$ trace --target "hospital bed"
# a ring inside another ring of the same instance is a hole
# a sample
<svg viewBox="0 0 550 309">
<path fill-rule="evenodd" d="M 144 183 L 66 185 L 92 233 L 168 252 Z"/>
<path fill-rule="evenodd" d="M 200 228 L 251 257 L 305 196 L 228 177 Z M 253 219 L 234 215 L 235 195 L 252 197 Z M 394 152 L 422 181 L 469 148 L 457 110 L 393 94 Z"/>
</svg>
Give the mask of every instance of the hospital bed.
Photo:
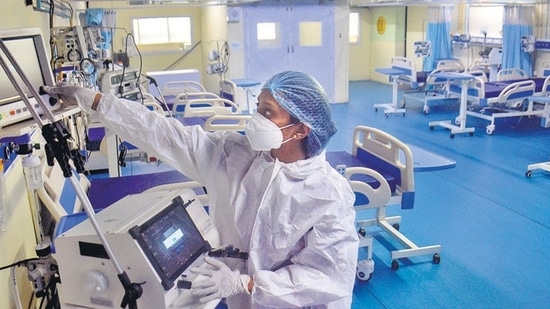
<svg viewBox="0 0 550 309">
<path fill-rule="evenodd" d="M 389 75 L 392 82 L 392 103 L 375 104 L 375 112 L 379 108 L 383 108 L 386 116 L 391 113 L 405 113 L 406 100 L 418 100 L 424 102 L 423 110 L 426 115 L 429 111 L 428 102 L 434 100 L 440 100 L 445 98 L 441 94 L 441 88 L 445 83 L 429 77 L 429 73 L 440 72 L 460 72 L 464 71 L 464 67 L 459 61 L 452 59 L 442 60 L 438 61 L 435 70 L 430 72 L 416 71 L 413 60 L 403 57 L 394 57 L 391 61 L 391 67 L 375 69 L 379 73 Z M 401 104 L 398 103 L 398 97 L 399 85 L 408 85 L 412 90 L 403 92 L 403 100 Z M 420 97 L 418 94 L 422 94 Z"/>
<path fill-rule="evenodd" d="M 187 101 L 194 99 L 202 99 L 219 98 L 218 94 L 207 91 L 205 87 L 200 82 L 189 80 L 184 81 L 168 81 L 163 87 L 162 96 L 165 103 L 166 101 L 166 108 L 172 112 L 172 115 L 177 116 L 183 114 Z"/>
<path fill-rule="evenodd" d="M 377 112 L 379 108 L 384 109 L 384 113 L 386 117 L 390 114 L 400 113 L 404 115 L 405 111 L 404 106 L 398 102 L 398 97 L 399 85 L 405 83 L 413 84 L 415 88 L 419 85 L 416 84 L 416 75 L 414 71 L 413 65 L 411 60 L 403 57 L 395 57 L 391 59 L 391 67 L 387 68 L 378 68 L 374 70 L 377 72 L 388 76 L 392 84 L 392 101 L 389 103 L 374 104 L 374 108 Z"/>
<path fill-rule="evenodd" d="M 501 81 L 491 82 L 487 82 L 476 75 L 467 85 L 467 108 L 466 115 L 491 121 L 486 128 L 486 133 L 492 135 L 495 130 L 495 123 L 496 119 L 502 118 L 528 116 L 541 116 L 543 113 L 541 109 L 535 108 L 535 104 L 529 98 L 534 96 L 537 93 L 541 93 L 544 87 L 548 87 L 548 78 L 537 78 L 517 80 L 510 80 L 507 78 L 514 78 L 505 74 Z M 450 96 L 462 97 L 461 85 L 456 83 L 451 83 L 448 91 Z M 515 76 L 513 72 L 509 75 Z"/>
<path fill-rule="evenodd" d="M 232 79 L 230 80 L 224 79 L 219 82 L 220 90 L 220 97 L 228 99 L 236 103 L 240 106 L 242 110 L 248 111 L 248 113 L 252 113 L 254 109 L 255 111 L 254 104 L 256 102 L 251 102 L 250 99 L 255 97 L 251 89 L 260 85 L 260 82 L 252 79 L 244 78 L 240 78 L 236 79 Z M 246 97 L 243 99 L 242 97 Z"/>
<path fill-rule="evenodd" d="M 206 117 L 216 115 L 221 115 L 242 114 L 240 107 L 232 101 L 227 99 L 219 98 L 213 98 L 209 99 L 192 99 L 187 101 L 183 114 L 183 118 L 198 117 Z"/>
<path fill-rule="evenodd" d="M 510 68 L 506 69 L 502 69 L 497 72 L 497 73 L 496 81 L 510 81 L 525 80 L 529 79 L 529 77 L 525 71 L 521 69 L 517 68 Z"/>
<path fill-rule="evenodd" d="M 73 168 L 73 172 L 76 176 L 79 184 L 82 189 L 88 196 L 93 207 L 96 212 L 105 208 L 127 195 L 140 193 L 155 187 L 159 187 L 159 190 L 177 188 L 191 188 L 195 189 L 196 194 L 201 198 L 201 202 L 206 205 L 205 193 L 201 184 L 190 179 L 177 171 L 165 171 L 148 174 L 105 178 L 94 179 L 90 180 L 86 175 L 76 173 Z M 42 163 L 42 172 L 44 183 L 43 187 L 36 189 L 36 193 L 38 198 L 51 214 L 54 221 L 59 222 L 65 216 L 77 213 L 83 212 L 83 207 L 70 181 L 64 177 L 62 170 L 57 165 L 51 166 Z"/>
<path fill-rule="evenodd" d="M 400 205 L 402 209 L 412 209 L 414 205 L 415 194 L 414 173 L 414 163 L 411 150 L 406 144 L 387 133 L 375 128 L 363 126 L 357 126 L 354 131 L 352 153 L 332 152 L 327 152 L 327 160 L 338 170 L 342 165 L 346 167 L 345 175 L 351 180 L 367 182 L 371 187 L 380 188 L 379 195 L 370 203 L 364 203 L 365 199 L 358 196 L 356 206 L 358 210 L 372 208 L 376 209 L 376 215 L 373 219 L 359 220 L 355 223 L 361 236 L 362 245 L 368 244 L 370 240 L 365 240 L 366 234 L 366 228 L 376 226 L 380 228 L 403 246 L 403 248 L 390 251 L 391 263 L 391 268 L 395 270 L 399 268 L 399 259 L 431 254 L 433 263 L 438 264 L 440 260 L 440 245 L 418 246 L 399 231 L 401 216 L 386 216 L 386 210 L 388 206 Z M 369 171 L 351 169 L 347 170 L 351 167 L 362 167 L 374 170 L 381 175 L 389 188 L 390 196 L 385 188 L 386 184 L 375 176 L 365 177 L 357 174 L 364 174 Z M 351 183 L 354 190 L 360 194 L 368 195 L 369 189 L 362 185 L 363 189 L 359 190 L 357 183 Z M 367 196 L 370 201 L 371 196 Z M 387 203 L 382 202 L 387 199 Z"/>
<path fill-rule="evenodd" d="M 181 93 L 205 92 L 207 91 L 204 86 L 200 83 L 196 81 L 187 80 L 185 81 L 170 81 L 165 84 L 162 91 L 164 96 L 175 96 Z"/>
<path fill-rule="evenodd" d="M 216 99 L 221 98 L 217 94 L 210 92 L 206 92 L 200 91 L 202 92 L 182 92 L 170 99 L 170 103 L 167 104 L 169 109 L 171 109 L 173 116 L 177 117 L 183 115 L 184 111 L 185 111 L 185 107 L 190 100 L 203 99 Z"/>
<path fill-rule="evenodd" d="M 207 131 L 227 130 L 238 131 L 244 131 L 247 121 L 253 116 L 248 114 L 243 114 L 239 106 L 230 100 L 220 98 L 214 99 L 194 99 L 187 102 L 184 112 L 182 122 L 187 125 L 190 124 L 198 124 L 202 125 L 203 129 Z"/>
</svg>

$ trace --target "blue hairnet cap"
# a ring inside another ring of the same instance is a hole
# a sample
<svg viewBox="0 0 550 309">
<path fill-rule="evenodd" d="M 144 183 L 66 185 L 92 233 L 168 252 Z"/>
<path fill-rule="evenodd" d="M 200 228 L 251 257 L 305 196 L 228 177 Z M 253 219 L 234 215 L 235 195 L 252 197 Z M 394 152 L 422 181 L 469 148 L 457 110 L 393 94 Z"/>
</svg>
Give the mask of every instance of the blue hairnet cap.
<svg viewBox="0 0 550 309">
<path fill-rule="evenodd" d="M 305 73 L 293 71 L 284 71 L 273 76 L 264 83 L 263 89 L 268 89 L 277 102 L 293 117 L 308 126 L 311 130 L 310 134 L 306 137 L 306 149 L 310 157 L 317 155 L 326 147 L 331 137 L 335 134 L 337 130 L 332 118 L 328 98 L 323 88 L 315 78 Z"/>
</svg>

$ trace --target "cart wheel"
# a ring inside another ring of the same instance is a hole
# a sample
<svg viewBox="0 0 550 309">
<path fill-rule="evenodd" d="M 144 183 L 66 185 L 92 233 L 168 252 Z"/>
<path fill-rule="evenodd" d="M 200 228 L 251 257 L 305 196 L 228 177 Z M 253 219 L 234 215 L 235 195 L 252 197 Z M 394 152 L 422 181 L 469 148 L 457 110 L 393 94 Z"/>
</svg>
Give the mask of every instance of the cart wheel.
<svg viewBox="0 0 550 309">
<path fill-rule="evenodd" d="M 397 230 L 401 229 L 400 228 L 400 227 L 399 223 L 396 223 L 392 224 L 392 227 Z"/>
<path fill-rule="evenodd" d="M 532 171 L 528 170 L 525 174 L 526 177 L 531 177 L 532 173 Z"/>
<path fill-rule="evenodd" d="M 358 232 L 361 236 L 365 237 L 366 233 L 366 230 L 362 228 L 361 227 L 358 231 Z"/>
<path fill-rule="evenodd" d="M 394 259 L 391 264 L 391 269 L 395 271 L 399 269 L 399 262 L 395 259 Z"/>
<path fill-rule="evenodd" d="M 455 136 L 456 135 L 451 133 L 450 136 L 450 137 L 452 140 Z"/>
<path fill-rule="evenodd" d="M 433 259 L 432 260 L 433 264 L 440 264 L 441 258 L 439 254 L 437 253 L 436 253 L 433 255 Z"/>
</svg>

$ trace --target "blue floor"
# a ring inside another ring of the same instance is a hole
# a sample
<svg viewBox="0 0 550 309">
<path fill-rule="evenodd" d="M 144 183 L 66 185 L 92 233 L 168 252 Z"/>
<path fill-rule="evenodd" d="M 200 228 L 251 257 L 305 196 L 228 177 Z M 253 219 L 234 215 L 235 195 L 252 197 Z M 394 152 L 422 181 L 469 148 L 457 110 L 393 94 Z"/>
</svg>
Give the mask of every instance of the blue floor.
<svg viewBox="0 0 550 309">
<path fill-rule="evenodd" d="M 328 151 L 351 150 L 353 128 L 358 125 L 367 125 L 381 129 L 397 137 L 403 141 L 455 160 L 457 164 L 453 169 L 415 173 L 415 208 L 411 210 L 389 209 L 388 213 L 402 215 L 401 231 L 419 246 L 438 244 L 442 245 L 441 264 L 431 264 L 431 256 L 422 256 L 401 261 L 399 270 L 393 271 L 390 267 L 391 261 L 388 247 L 401 248 L 381 232 L 373 229 L 375 270 L 369 282 L 357 281 L 354 291 L 353 308 L 548 308 L 550 299 L 550 173 L 535 170 L 531 178 L 525 177 L 527 164 L 550 160 L 550 129 L 540 128 L 538 117 L 528 118 L 502 119 L 498 121 L 495 133 L 490 136 L 485 133 L 486 120 L 468 118 L 467 127 L 476 127 L 473 136 L 458 134 L 451 140 L 448 130 L 436 127 L 432 132 L 428 127 L 429 121 L 454 119 L 458 112 L 458 104 L 433 104 L 428 115 L 423 114 L 421 102 L 406 102 L 406 116 L 396 115 L 385 117 L 382 111 L 374 112 L 373 104 L 391 101 L 391 86 L 368 81 L 350 82 L 350 103 L 331 105 L 339 131 L 331 141 Z M 141 173 L 142 165 L 130 162 L 124 173 Z M 155 165 L 149 164 L 145 169 L 156 169 Z M 158 168 L 165 169 L 162 163 Z"/>
</svg>

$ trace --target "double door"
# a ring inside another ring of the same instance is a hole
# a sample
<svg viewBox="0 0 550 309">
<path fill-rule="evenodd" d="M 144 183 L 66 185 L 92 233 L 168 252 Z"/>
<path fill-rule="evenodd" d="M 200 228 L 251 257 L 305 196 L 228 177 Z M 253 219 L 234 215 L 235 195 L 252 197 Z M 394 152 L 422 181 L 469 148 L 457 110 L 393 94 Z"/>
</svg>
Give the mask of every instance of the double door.
<svg viewBox="0 0 550 309">
<path fill-rule="evenodd" d="M 316 78 L 325 89 L 330 100 L 334 102 L 334 5 L 329 4 L 325 5 L 291 4 L 286 5 L 278 4 L 260 4 L 256 6 L 248 6 L 243 12 L 245 51 L 245 72 L 247 77 L 263 82 L 276 73 L 287 70 L 302 71 L 310 74 Z"/>
</svg>

